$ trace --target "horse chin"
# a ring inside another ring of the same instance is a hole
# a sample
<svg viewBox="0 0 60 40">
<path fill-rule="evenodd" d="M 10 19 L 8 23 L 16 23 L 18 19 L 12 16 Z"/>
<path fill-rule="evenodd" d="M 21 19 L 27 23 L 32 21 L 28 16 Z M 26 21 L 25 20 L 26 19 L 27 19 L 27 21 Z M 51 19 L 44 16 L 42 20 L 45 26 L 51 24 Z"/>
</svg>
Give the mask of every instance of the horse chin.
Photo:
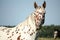
<svg viewBox="0 0 60 40">
<path fill-rule="evenodd" d="M 41 25 L 43 25 L 45 20 L 44 18 L 41 22 Z"/>
</svg>

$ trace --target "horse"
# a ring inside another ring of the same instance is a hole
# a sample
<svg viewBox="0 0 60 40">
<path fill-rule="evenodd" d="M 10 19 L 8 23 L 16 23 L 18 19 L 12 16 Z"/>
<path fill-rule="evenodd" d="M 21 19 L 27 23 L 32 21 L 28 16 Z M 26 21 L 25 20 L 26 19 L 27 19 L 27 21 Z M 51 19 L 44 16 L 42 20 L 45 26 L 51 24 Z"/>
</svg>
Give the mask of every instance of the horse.
<svg viewBox="0 0 60 40">
<path fill-rule="evenodd" d="M 36 2 L 34 2 L 34 8 L 35 8 L 34 12 L 30 13 L 32 14 L 30 15 L 25 19 L 27 20 L 25 20 L 17 25 L 17 26 L 12 28 L 4 27 L 0 27 L 0 40 L 35 40 L 36 35 L 37 31 L 37 30 L 41 27 L 39 26 L 44 24 L 45 16 L 46 11 L 45 10 L 46 6 L 46 2 L 44 0 L 44 4 L 43 2 L 42 6 L 38 6 Z"/>
<path fill-rule="evenodd" d="M 59 38 L 60 38 L 60 30 L 58 29 L 54 29 L 54 39 Z"/>
</svg>

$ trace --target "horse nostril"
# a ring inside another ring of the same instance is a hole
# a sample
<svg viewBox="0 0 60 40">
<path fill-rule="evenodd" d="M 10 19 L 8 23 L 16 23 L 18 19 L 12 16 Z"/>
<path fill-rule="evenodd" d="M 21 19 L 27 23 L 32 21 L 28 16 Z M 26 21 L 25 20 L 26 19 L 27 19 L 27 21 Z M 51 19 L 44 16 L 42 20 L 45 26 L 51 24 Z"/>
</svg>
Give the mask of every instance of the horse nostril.
<svg viewBox="0 0 60 40">
<path fill-rule="evenodd" d="M 43 19 L 45 16 L 46 15 L 43 15 Z"/>
</svg>

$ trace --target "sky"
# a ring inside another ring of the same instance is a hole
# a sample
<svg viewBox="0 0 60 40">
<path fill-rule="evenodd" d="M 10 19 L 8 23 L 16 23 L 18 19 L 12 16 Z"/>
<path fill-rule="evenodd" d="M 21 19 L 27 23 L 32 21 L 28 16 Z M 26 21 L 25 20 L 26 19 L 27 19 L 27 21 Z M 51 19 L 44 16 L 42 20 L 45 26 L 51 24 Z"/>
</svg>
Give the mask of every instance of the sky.
<svg viewBox="0 0 60 40">
<path fill-rule="evenodd" d="M 20 23 L 25 20 L 26 20 L 26 16 L 27 17 L 35 10 L 34 6 L 34 2 L 35 2 L 39 5 L 41 6 L 43 4 L 44 0 L 0 0 L 0 25 L 16 25 Z M 53 24 L 56 25 L 60 25 L 60 0 L 45 0 L 46 2 L 46 7 L 45 11 L 46 9 L 45 21 L 44 25 L 49 25 Z"/>
</svg>

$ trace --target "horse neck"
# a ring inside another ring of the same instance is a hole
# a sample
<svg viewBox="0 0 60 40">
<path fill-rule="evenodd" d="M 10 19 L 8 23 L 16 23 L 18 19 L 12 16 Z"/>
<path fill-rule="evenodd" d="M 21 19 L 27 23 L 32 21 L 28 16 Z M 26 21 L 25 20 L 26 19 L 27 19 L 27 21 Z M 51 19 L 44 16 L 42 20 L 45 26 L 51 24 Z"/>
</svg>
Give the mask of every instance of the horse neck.
<svg viewBox="0 0 60 40">
<path fill-rule="evenodd" d="M 33 12 L 31 15 L 30 14 L 28 18 L 27 18 L 30 24 L 31 22 L 34 26 L 35 25 L 35 21 L 34 14 Z"/>
</svg>

